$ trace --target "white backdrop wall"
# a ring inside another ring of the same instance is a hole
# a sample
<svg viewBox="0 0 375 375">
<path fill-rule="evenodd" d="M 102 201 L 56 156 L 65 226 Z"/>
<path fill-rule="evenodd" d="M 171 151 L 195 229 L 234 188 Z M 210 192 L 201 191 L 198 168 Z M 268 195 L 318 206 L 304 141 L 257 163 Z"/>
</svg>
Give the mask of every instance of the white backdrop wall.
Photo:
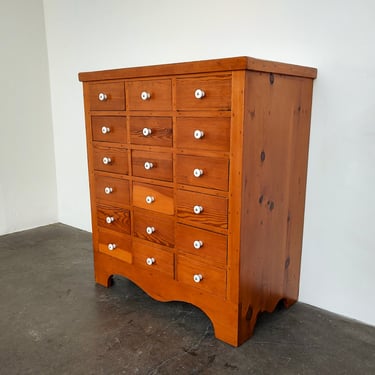
<svg viewBox="0 0 375 375">
<path fill-rule="evenodd" d="M 375 50 L 373 46 L 375 34 L 375 2 L 368 0 L 347 1 L 323 0 L 183 0 L 110 0 L 104 1 L 82 0 L 44 0 L 50 73 L 57 174 L 59 218 L 64 223 L 90 230 L 90 222 L 82 92 L 76 73 L 84 71 L 242 55 L 312 66 L 319 68 L 314 94 L 300 296 L 300 300 L 374 325 L 375 321 L 375 271 L 374 209 L 375 157 L 375 101 L 373 91 L 374 83 Z"/>
</svg>

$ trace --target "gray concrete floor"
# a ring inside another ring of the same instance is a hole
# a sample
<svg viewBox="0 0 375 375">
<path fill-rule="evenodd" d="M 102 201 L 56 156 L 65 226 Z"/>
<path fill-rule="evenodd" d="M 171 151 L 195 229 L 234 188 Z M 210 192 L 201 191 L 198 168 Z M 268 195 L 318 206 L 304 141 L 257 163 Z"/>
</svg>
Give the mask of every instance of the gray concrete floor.
<svg viewBox="0 0 375 375">
<path fill-rule="evenodd" d="M 0 237 L 0 374 L 178 374 L 375 374 L 375 327 L 367 326 L 299 302 L 289 309 L 280 309 L 272 314 L 265 314 L 260 317 L 253 338 L 237 349 L 215 339 L 210 321 L 200 310 L 188 304 L 179 302 L 160 303 L 150 298 L 134 284 L 124 278 L 114 277 L 114 286 L 108 289 L 94 284 L 90 233 L 60 224 L 55 224 Z"/>
</svg>

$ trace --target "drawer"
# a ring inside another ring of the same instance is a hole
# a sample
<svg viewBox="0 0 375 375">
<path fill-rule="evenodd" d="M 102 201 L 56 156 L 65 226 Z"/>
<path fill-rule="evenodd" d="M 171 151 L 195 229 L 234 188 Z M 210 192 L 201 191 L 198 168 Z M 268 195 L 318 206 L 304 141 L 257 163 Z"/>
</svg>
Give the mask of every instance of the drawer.
<svg viewBox="0 0 375 375">
<path fill-rule="evenodd" d="M 213 76 L 190 78 L 180 78 L 176 79 L 176 102 L 177 110 L 230 110 L 231 106 L 231 77 L 227 75 L 221 76 Z"/>
<path fill-rule="evenodd" d="M 93 165 L 95 170 L 103 171 L 107 172 L 118 173 L 128 175 L 128 155 L 127 150 L 122 149 L 99 147 L 93 147 Z"/>
<path fill-rule="evenodd" d="M 153 146 L 157 146 L 172 147 L 173 141 L 172 118 L 168 117 L 130 117 L 129 121 L 130 131 L 130 140 L 132 144 L 136 144 Z"/>
<path fill-rule="evenodd" d="M 170 215 L 174 215 L 174 202 L 173 189 L 171 188 L 148 184 L 137 183 L 133 182 L 133 205 L 137 207 Z"/>
<path fill-rule="evenodd" d="M 89 97 L 90 107 L 91 110 L 125 110 L 125 91 L 123 82 L 113 82 L 111 83 L 89 83 L 88 86 Z"/>
<path fill-rule="evenodd" d="M 99 252 L 106 254 L 126 262 L 132 264 L 133 258 L 131 251 L 131 236 L 124 234 L 119 234 L 112 232 L 108 232 L 101 230 L 99 232 L 99 244 L 98 248 Z"/>
<path fill-rule="evenodd" d="M 191 117 L 193 118 L 177 118 L 176 123 L 176 146 L 179 148 L 206 150 L 213 151 L 221 151 L 228 152 L 230 148 L 230 118 L 221 117 L 213 118 Z"/>
<path fill-rule="evenodd" d="M 129 110 L 156 110 L 160 111 L 172 109 L 172 87 L 170 79 L 157 79 L 153 80 L 145 80 L 129 81 L 126 83 L 127 97 L 127 105 Z"/>
<path fill-rule="evenodd" d="M 177 190 L 176 197 L 177 215 L 178 219 L 182 219 L 187 222 L 195 226 L 199 226 L 202 224 L 216 228 L 220 228 L 227 229 L 227 212 L 228 202 L 227 198 L 214 196 L 205 194 L 181 190 Z"/>
<path fill-rule="evenodd" d="M 173 253 L 168 251 L 164 250 L 142 243 L 138 241 L 134 241 L 133 244 L 134 264 L 140 267 L 145 268 L 151 272 L 160 272 L 170 277 L 170 278 L 174 278 L 174 257 Z"/>
<path fill-rule="evenodd" d="M 153 152 L 132 150 L 132 174 L 135 176 L 153 179 L 168 181 L 173 181 L 173 170 L 172 153 Z"/>
<path fill-rule="evenodd" d="M 224 269 L 216 268 L 184 256 L 178 255 L 177 257 L 176 276 L 178 281 L 199 289 L 217 295 L 215 296 L 225 297 L 226 287 L 226 272 Z"/>
<path fill-rule="evenodd" d="M 103 228 L 130 234 L 131 233 L 130 218 L 130 213 L 128 209 L 127 209 L 105 205 L 98 205 L 96 210 L 97 214 L 97 225 Z"/>
<path fill-rule="evenodd" d="M 228 184 L 229 162 L 228 158 L 220 158 L 183 155 L 177 155 L 176 160 L 176 177 L 177 183 L 203 187 L 221 190 L 228 191 Z"/>
<path fill-rule="evenodd" d="M 91 116 L 92 132 L 92 138 L 94 141 L 109 142 L 122 143 L 126 143 L 127 139 L 126 134 L 126 117 L 122 116 Z"/>
<path fill-rule="evenodd" d="M 95 175 L 95 195 L 98 201 L 103 201 L 115 203 L 121 205 L 129 205 L 130 201 L 129 196 L 129 184 L 128 180 L 121 179 L 109 177 L 105 176 Z"/>
<path fill-rule="evenodd" d="M 204 230 L 181 224 L 176 224 L 176 245 L 179 251 L 191 254 L 200 260 L 223 267 L 226 265 L 227 255 L 227 236 L 225 235 L 214 233 L 210 231 Z"/>
<path fill-rule="evenodd" d="M 134 234 L 136 237 L 162 245 L 170 247 L 174 247 L 174 232 L 175 220 L 173 216 L 158 213 L 147 210 L 139 209 L 134 207 Z"/>
</svg>

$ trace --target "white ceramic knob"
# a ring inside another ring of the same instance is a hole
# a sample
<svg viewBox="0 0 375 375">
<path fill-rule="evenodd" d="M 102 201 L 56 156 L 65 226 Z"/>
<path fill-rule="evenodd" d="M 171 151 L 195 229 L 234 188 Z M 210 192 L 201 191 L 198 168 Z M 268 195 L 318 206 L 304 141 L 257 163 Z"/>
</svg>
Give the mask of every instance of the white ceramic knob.
<svg viewBox="0 0 375 375">
<path fill-rule="evenodd" d="M 196 178 L 197 178 L 201 177 L 204 173 L 202 169 L 195 168 L 197 169 L 194 169 L 193 173 Z"/>
<path fill-rule="evenodd" d="M 150 204 L 154 202 L 155 200 L 156 199 L 152 196 L 146 196 L 146 200 L 145 198 L 147 204 Z"/>
<path fill-rule="evenodd" d="M 115 243 L 109 243 L 108 246 L 107 246 L 110 251 L 112 251 L 117 247 Z"/>
<path fill-rule="evenodd" d="M 149 225 L 146 229 L 146 233 L 150 235 L 155 232 L 155 228 L 150 226 Z"/>
<path fill-rule="evenodd" d="M 106 165 L 111 164 L 111 160 L 112 161 L 110 157 L 103 157 L 102 161 L 104 165 L 105 164 Z"/>
<path fill-rule="evenodd" d="M 108 216 L 106 218 L 106 222 L 107 224 L 111 224 L 114 220 L 114 217 Z"/>
<path fill-rule="evenodd" d="M 193 209 L 195 214 L 201 214 L 199 213 L 203 212 L 203 207 L 199 205 L 195 205 Z"/>
<path fill-rule="evenodd" d="M 151 98 L 151 94 L 149 92 L 143 91 L 141 94 L 141 99 L 145 101 L 150 99 Z"/>
<path fill-rule="evenodd" d="M 143 128 L 142 132 L 145 137 L 150 135 L 152 134 L 152 130 L 149 128 Z"/>
<path fill-rule="evenodd" d="M 104 191 L 107 195 L 112 193 L 113 192 L 113 188 L 111 187 L 105 187 Z"/>
<path fill-rule="evenodd" d="M 199 240 L 195 240 L 193 244 L 194 248 L 196 249 L 200 249 L 203 245 L 203 241 Z"/>
<path fill-rule="evenodd" d="M 196 139 L 200 139 L 204 137 L 204 132 L 201 130 L 195 130 L 194 133 L 194 138 Z"/>
<path fill-rule="evenodd" d="M 153 168 L 154 166 L 152 162 L 145 162 L 144 164 L 144 168 L 147 170 L 149 170 Z"/>
<path fill-rule="evenodd" d="M 197 99 L 201 99 L 205 96 L 205 92 L 204 91 L 200 89 L 196 89 L 195 92 L 195 98 Z"/>
<path fill-rule="evenodd" d="M 106 101 L 107 99 L 107 95 L 104 93 L 99 93 L 98 97 L 99 101 Z"/>
<path fill-rule="evenodd" d="M 154 264 L 155 263 L 155 259 L 151 257 L 148 257 L 146 260 L 146 264 L 150 266 Z"/>
<path fill-rule="evenodd" d="M 198 283 L 202 281 L 203 277 L 201 274 L 195 274 L 193 277 L 194 282 Z"/>
<path fill-rule="evenodd" d="M 110 128 L 105 126 L 104 125 L 101 129 L 102 134 L 105 134 L 110 133 Z"/>
</svg>

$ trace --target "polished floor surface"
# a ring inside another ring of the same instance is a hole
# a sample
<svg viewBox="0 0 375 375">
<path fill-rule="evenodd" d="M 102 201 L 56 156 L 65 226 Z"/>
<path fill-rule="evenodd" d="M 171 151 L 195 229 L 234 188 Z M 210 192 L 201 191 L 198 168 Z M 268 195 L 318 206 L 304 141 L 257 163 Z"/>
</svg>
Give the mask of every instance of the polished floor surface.
<svg viewBox="0 0 375 375">
<path fill-rule="evenodd" d="M 302 303 L 297 303 L 289 309 L 280 309 L 272 314 L 264 314 L 259 318 L 253 338 L 237 349 L 215 339 L 210 321 L 200 310 L 188 304 L 179 302 L 160 303 L 150 298 L 134 284 L 123 278 L 115 277 L 113 286 L 107 289 L 94 283 L 90 233 L 60 224 L 55 224 L 0 237 L 0 374 L 52 374 L 56 375 L 121 374 L 278 374 L 354 374 L 375 374 L 375 327 L 367 326 Z"/>
</svg>

